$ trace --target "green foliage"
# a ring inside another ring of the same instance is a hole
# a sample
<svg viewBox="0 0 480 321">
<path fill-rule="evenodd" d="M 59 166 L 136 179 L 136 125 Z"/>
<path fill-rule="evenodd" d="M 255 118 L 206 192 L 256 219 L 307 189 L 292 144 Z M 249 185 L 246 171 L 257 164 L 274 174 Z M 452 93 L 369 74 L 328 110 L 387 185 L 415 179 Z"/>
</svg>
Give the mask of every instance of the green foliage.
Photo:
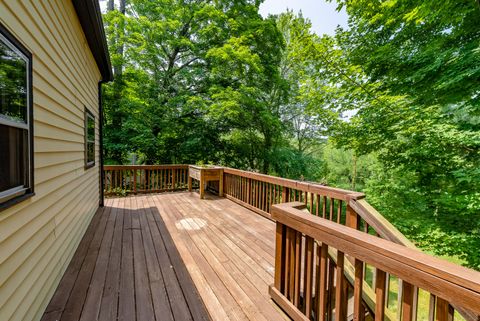
<svg viewBox="0 0 480 321">
<path fill-rule="evenodd" d="M 338 29 L 334 37 L 314 34 L 307 18 L 288 12 L 263 19 L 258 12 L 260 1 L 229 1 L 129 0 L 124 14 L 114 9 L 104 16 L 116 81 L 105 87 L 105 142 L 107 163 L 128 163 L 133 152 L 143 163 L 214 163 L 292 178 L 321 182 L 329 185 L 367 192 L 368 200 L 418 245 L 438 255 L 455 256 L 471 267 L 480 269 L 480 92 L 480 27 L 480 7 L 476 1 L 466 0 L 435 1 L 391 0 L 386 1 L 338 0 L 339 7 L 345 7 L 349 15 L 349 30 Z"/>
<path fill-rule="evenodd" d="M 480 245 L 479 220 L 479 207 L 480 129 L 478 119 L 480 108 L 480 92 L 477 85 L 480 79 L 480 71 L 478 67 L 480 30 L 476 22 L 480 16 L 480 8 L 475 1 L 373 1 L 338 1 L 349 13 L 349 30 L 338 29 L 335 39 L 328 39 L 330 46 L 320 47 L 311 55 L 318 60 L 318 70 L 329 70 L 316 80 L 324 90 L 316 90 L 319 102 L 324 103 L 313 108 L 321 115 L 331 102 L 344 109 L 354 110 L 355 114 L 351 120 L 333 123 L 329 128 L 331 140 L 338 146 L 352 150 L 358 155 L 375 153 L 379 166 L 365 183 L 365 190 L 371 202 L 417 244 L 439 255 L 452 255 L 462 258 L 469 267 L 480 269 L 478 250 Z"/>
</svg>

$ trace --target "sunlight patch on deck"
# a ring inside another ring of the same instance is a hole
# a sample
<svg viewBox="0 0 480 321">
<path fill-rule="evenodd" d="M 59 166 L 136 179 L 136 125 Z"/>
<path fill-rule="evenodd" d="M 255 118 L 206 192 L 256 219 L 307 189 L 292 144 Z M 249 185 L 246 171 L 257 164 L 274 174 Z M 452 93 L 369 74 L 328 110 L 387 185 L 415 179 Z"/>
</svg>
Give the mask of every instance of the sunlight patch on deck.
<svg viewBox="0 0 480 321">
<path fill-rule="evenodd" d="M 207 224 L 206 220 L 199 218 L 185 218 L 180 220 L 175 223 L 176 228 L 180 230 L 200 230 L 205 227 L 207 226 Z"/>
</svg>

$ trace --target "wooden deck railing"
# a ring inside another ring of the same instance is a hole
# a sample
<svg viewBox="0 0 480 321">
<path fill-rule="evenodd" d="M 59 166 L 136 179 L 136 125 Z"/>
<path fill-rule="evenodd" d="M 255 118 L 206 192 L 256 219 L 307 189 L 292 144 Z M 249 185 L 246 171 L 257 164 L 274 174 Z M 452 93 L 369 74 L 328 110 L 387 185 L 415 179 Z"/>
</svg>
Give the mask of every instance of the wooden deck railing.
<svg viewBox="0 0 480 321">
<path fill-rule="evenodd" d="M 448 321 L 453 320 L 455 307 L 460 309 L 475 321 L 480 315 L 480 273 L 459 266 L 433 257 L 411 248 L 353 229 L 314 215 L 306 215 L 301 209 L 305 207 L 304 203 L 296 202 L 272 206 L 272 218 L 276 220 L 277 228 L 274 284 L 270 289 L 271 297 L 295 320 L 333 320 L 347 320 L 347 314 L 355 320 L 364 320 L 368 315 L 376 321 L 385 320 L 396 320 L 409 321 L 423 319 L 427 320 Z M 387 305 L 389 290 L 386 275 L 395 276 L 402 284 L 398 313 L 394 315 Z M 371 295 L 373 300 L 364 292 L 369 285 L 364 278 L 366 263 L 376 269 L 377 275 Z M 429 295 L 428 305 L 422 306 L 415 303 L 415 292 L 417 288 Z M 358 224 L 358 215 L 352 211 L 347 216 L 348 226 Z M 353 282 L 348 282 L 347 275 L 353 276 Z"/>
<path fill-rule="evenodd" d="M 257 173 L 228 168 L 224 168 L 224 193 L 231 199 L 267 217 L 271 216 L 271 209 L 273 204 L 283 203 L 293 201 L 299 201 L 304 202 L 312 214 L 319 215 L 344 224 L 346 207 L 348 199 L 361 199 L 366 196 L 362 193 L 354 192 L 325 186 L 318 184 L 281 178 Z"/>
<path fill-rule="evenodd" d="M 433 314 L 424 311 L 434 311 L 436 305 L 451 312 L 451 305 L 445 305 L 441 298 L 450 302 L 466 321 L 480 321 L 479 315 L 468 310 L 464 304 L 457 305 L 455 300 L 450 301 L 447 295 L 433 291 L 434 295 L 430 295 L 419 289 L 431 290 L 422 283 L 412 282 L 396 271 L 392 273 L 377 262 L 362 260 L 360 273 L 360 263 L 353 259 L 360 249 L 355 246 L 346 254 L 341 248 L 337 255 L 336 244 L 309 236 L 307 231 L 283 224 L 281 250 L 288 265 L 288 271 L 296 275 L 280 287 L 276 285 L 272 292 L 273 299 L 287 301 L 297 309 L 293 316 L 298 316 L 297 310 L 302 312 L 304 318 L 308 317 L 319 320 L 317 300 L 318 283 L 325 277 L 327 281 L 326 318 L 331 321 L 333 311 L 347 312 L 342 305 L 342 311 L 336 309 L 336 289 L 342 289 L 342 298 L 349 296 L 360 288 L 362 301 L 362 315 L 368 313 L 372 316 L 382 315 L 383 319 L 375 320 L 410 320 L 415 321 L 426 320 L 433 321 L 440 312 Z M 339 228 L 349 227 L 348 232 L 353 229 L 370 240 L 392 243 L 414 253 L 418 252 L 413 244 L 386 219 L 367 202 L 363 193 L 334 188 L 318 184 L 287 179 L 229 168 L 223 168 L 223 190 L 224 196 L 272 220 L 278 220 L 279 210 L 274 204 L 295 202 L 303 207 L 302 211 L 295 210 L 295 215 L 302 215 L 308 220 L 329 221 Z M 188 188 L 188 165 L 158 165 L 154 166 L 105 166 L 105 194 L 145 193 L 184 190 Z M 321 242 L 329 244 L 326 261 L 326 276 L 318 273 L 324 249 L 320 246 Z M 304 280 L 296 284 L 300 275 L 309 275 L 313 272 L 313 281 Z M 219 191 L 218 182 L 209 182 L 207 187 L 212 191 Z M 285 267 L 277 264 L 276 271 L 280 268 L 283 281 L 285 274 Z M 312 290 L 304 292 L 303 283 Z M 384 296 L 380 298 L 378 293 Z"/>
<path fill-rule="evenodd" d="M 113 165 L 111 166 L 104 166 L 105 183 L 104 187 L 105 195 L 139 193 L 150 193 L 180 190 L 184 190 L 188 188 L 188 165 Z"/>
<path fill-rule="evenodd" d="M 299 201 L 305 208 L 304 210 L 315 216 L 323 218 L 341 225 L 345 225 L 371 235 L 384 239 L 411 249 L 417 248 L 408 239 L 374 208 L 366 201 L 364 193 L 354 192 L 313 183 L 287 179 L 224 167 L 224 193 L 226 197 L 266 217 L 273 219 L 272 214 L 273 205 L 295 201 Z M 366 284 L 363 291 L 364 301 L 370 310 L 375 308 L 375 284 L 378 279 L 384 277 L 387 290 L 385 301 L 386 320 L 400 320 L 403 308 L 402 301 L 405 293 L 402 279 L 396 278 L 388 273 L 377 275 L 377 269 L 367 263 L 363 265 L 363 278 Z M 413 286 L 413 305 L 415 309 L 424 308 L 426 300 L 431 300 L 424 295 L 419 299 L 419 287 Z M 456 307 L 465 320 L 472 321 L 480 321 L 477 316 L 465 310 L 461 307 Z M 344 271 L 347 283 L 352 287 L 355 281 L 353 267 Z M 356 220 L 349 220 L 352 216 Z"/>
</svg>

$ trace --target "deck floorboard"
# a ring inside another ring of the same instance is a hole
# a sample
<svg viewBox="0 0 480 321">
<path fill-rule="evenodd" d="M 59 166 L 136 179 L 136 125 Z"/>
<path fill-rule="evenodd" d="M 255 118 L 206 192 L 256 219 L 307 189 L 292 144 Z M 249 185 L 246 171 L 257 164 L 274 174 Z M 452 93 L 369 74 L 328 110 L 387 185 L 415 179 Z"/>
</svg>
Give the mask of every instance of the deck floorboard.
<svg viewBox="0 0 480 321">
<path fill-rule="evenodd" d="M 43 316 L 42 321 L 113 320 L 137 321 L 184 320 L 286 320 L 285 316 L 272 301 L 268 293 L 268 286 L 273 283 L 275 223 L 227 199 L 207 194 L 205 200 L 200 200 L 197 193 L 178 192 L 107 199 L 105 207 L 97 212 Z"/>
</svg>

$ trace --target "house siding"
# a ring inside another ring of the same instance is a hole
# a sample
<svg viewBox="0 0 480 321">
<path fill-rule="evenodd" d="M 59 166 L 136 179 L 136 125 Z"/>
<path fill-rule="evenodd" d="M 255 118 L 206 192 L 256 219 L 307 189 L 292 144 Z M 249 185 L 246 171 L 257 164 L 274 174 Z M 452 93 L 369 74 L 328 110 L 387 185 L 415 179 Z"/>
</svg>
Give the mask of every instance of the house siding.
<svg viewBox="0 0 480 321">
<path fill-rule="evenodd" d="M 98 206 L 99 190 L 99 162 L 98 85 L 101 75 L 91 52 L 72 3 L 66 0 L 0 0 L 0 21 L 32 54 L 33 78 L 34 148 L 34 166 L 35 196 L 12 207 L 0 212 L 0 320 L 39 320 L 43 313 Z M 86 170 L 84 166 L 84 110 L 86 106 L 96 117 L 96 166 Z"/>
</svg>

